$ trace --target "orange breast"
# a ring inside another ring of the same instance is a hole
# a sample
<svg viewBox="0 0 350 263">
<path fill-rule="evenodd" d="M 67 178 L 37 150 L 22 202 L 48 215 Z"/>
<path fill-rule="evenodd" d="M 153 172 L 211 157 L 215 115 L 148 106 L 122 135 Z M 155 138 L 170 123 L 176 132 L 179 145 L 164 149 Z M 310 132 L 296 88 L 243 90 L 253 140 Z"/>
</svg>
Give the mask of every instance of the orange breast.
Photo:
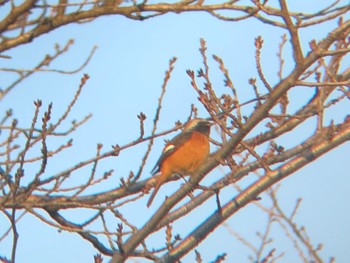
<svg viewBox="0 0 350 263">
<path fill-rule="evenodd" d="M 183 175 L 187 175 L 192 173 L 204 160 L 209 154 L 209 150 L 210 150 L 208 137 L 198 132 L 193 132 L 192 137 L 167 158 L 163 162 L 160 168 L 162 175 L 167 177 L 174 173 L 179 173 Z"/>
</svg>

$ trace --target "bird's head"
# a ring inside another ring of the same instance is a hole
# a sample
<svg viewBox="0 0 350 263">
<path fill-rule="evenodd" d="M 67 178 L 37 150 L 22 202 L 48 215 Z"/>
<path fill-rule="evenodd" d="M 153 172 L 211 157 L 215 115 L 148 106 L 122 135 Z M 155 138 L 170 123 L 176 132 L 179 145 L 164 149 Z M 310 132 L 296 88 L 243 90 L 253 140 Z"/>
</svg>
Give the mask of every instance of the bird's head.
<svg viewBox="0 0 350 263">
<path fill-rule="evenodd" d="M 196 131 L 209 135 L 210 131 L 210 128 L 213 123 L 205 119 L 201 118 L 195 118 L 186 123 L 186 124 L 184 127 L 184 131 L 187 132 Z"/>
</svg>

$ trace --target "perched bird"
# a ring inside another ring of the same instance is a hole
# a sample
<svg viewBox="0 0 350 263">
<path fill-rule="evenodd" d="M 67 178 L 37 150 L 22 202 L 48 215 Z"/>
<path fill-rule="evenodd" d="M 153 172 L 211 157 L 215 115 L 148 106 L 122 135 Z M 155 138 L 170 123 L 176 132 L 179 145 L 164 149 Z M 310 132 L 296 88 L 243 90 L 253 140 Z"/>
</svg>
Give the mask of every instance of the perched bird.
<svg viewBox="0 0 350 263">
<path fill-rule="evenodd" d="M 147 204 L 147 207 L 149 207 L 160 187 L 172 174 L 189 175 L 202 163 L 209 154 L 210 148 L 209 144 L 210 126 L 213 124 L 205 119 L 198 118 L 191 120 L 184 126 L 183 131 L 171 140 L 167 142 L 158 161 L 152 171 L 152 176 L 159 172 L 161 173 Z"/>
</svg>

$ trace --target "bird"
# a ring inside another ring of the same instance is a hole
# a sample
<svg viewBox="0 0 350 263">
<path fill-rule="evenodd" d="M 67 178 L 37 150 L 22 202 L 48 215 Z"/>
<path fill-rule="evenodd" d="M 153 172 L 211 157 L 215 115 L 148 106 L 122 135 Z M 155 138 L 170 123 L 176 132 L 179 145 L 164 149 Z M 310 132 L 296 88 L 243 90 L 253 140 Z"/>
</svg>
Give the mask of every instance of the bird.
<svg viewBox="0 0 350 263">
<path fill-rule="evenodd" d="M 209 139 L 212 122 L 202 118 L 195 118 L 186 123 L 182 132 L 166 143 L 161 155 L 151 172 L 154 175 L 160 172 L 160 176 L 158 177 L 153 191 L 148 201 L 147 206 L 148 208 L 152 203 L 154 198 L 161 186 L 172 174 L 178 174 L 182 176 L 187 175 L 191 175 L 195 169 L 199 167 L 209 154 L 210 150 Z"/>
</svg>

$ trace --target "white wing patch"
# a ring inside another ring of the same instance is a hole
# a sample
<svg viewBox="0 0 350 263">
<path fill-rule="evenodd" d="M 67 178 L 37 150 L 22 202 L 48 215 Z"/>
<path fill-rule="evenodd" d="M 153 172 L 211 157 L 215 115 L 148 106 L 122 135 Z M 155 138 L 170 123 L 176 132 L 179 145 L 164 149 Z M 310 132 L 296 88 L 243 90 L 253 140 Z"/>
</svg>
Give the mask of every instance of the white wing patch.
<svg viewBox="0 0 350 263">
<path fill-rule="evenodd" d="M 167 145 L 163 150 L 163 154 L 172 149 L 175 148 L 175 145 L 171 144 Z"/>
</svg>

